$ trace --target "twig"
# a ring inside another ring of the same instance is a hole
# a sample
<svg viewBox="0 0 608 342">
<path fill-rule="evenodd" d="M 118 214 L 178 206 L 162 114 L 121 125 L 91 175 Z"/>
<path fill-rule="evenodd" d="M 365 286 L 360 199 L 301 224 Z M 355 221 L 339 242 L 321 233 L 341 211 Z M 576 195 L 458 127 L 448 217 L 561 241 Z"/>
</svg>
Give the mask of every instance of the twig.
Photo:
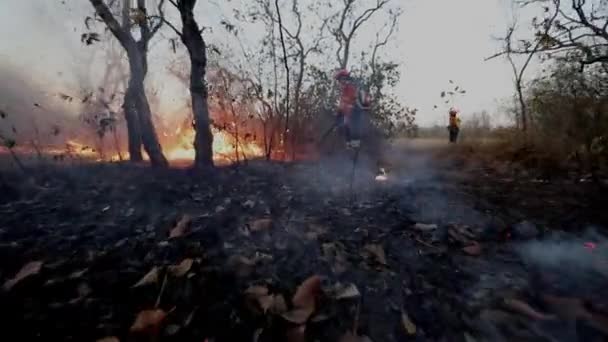
<svg viewBox="0 0 608 342">
<path fill-rule="evenodd" d="M 359 148 L 356 148 L 355 153 L 353 160 L 353 164 L 351 173 L 349 189 L 350 189 L 351 199 L 351 203 L 353 199 L 356 199 L 355 196 L 353 189 L 353 185 L 355 176 L 355 172 L 359 154 Z"/>
<path fill-rule="evenodd" d="M 158 308 L 160 304 L 161 298 L 164 291 L 167 279 L 168 272 L 165 272 L 165 274 L 162 285 L 160 290 L 155 304 L 155 308 Z"/>
<path fill-rule="evenodd" d="M 432 245 L 424 241 L 419 239 L 420 238 L 416 238 L 415 241 L 421 244 L 430 248 L 431 248 L 438 250 L 442 250 L 439 247 Z"/>
</svg>

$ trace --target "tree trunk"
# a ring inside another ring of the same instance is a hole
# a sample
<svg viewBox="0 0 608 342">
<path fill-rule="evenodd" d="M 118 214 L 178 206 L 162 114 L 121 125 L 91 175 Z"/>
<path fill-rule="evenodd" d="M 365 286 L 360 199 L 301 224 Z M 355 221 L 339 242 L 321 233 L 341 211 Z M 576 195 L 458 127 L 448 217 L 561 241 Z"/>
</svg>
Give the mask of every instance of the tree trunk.
<svg viewBox="0 0 608 342">
<path fill-rule="evenodd" d="M 130 89 L 127 89 L 123 105 L 124 113 L 127 125 L 128 144 L 129 156 L 129 160 L 135 162 L 139 162 L 143 160 L 141 149 L 142 142 L 138 115 L 135 109 L 135 104 Z"/>
<path fill-rule="evenodd" d="M 518 81 L 517 87 L 516 85 L 520 107 L 520 111 L 521 119 L 522 131 L 525 132 L 527 131 L 527 118 L 527 109 L 523 93 L 523 90 L 521 85 Z"/>
<path fill-rule="evenodd" d="M 163 154 L 152 120 L 152 116 L 147 97 L 145 93 L 144 82 L 146 67 L 141 52 L 135 47 L 128 50 L 130 69 L 130 78 L 127 92 L 129 95 L 129 101 L 133 101 L 134 107 L 137 113 L 138 122 L 142 141 L 144 148 L 150 159 L 151 165 L 156 166 L 165 167 L 169 165 Z"/>
<path fill-rule="evenodd" d="M 213 136 L 210 127 L 210 118 L 208 104 L 208 91 L 206 85 L 205 78 L 207 62 L 206 46 L 193 13 L 196 0 L 182 0 L 178 2 L 178 7 L 183 25 L 181 38 L 189 53 L 191 65 L 190 90 L 191 94 L 193 115 L 195 122 L 195 131 L 196 131 L 194 144 L 195 150 L 195 167 L 200 168 L 213 167 L 213 154 L 212 150 Z"/>
</svg>

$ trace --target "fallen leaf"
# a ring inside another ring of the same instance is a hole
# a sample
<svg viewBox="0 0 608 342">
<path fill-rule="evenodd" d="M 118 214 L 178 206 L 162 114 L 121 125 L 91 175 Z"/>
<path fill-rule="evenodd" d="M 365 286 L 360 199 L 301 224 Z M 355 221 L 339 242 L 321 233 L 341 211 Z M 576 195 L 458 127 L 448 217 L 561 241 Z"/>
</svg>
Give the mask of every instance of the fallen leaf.
<svg viewBox="0 0 608 342">
<path fill-rule="evenodd" d="M 85 268 L 85 269 L 78 271 L 76 271 L 70 274 L 69 277 L 71 279 L 77 279 L 82 277 L 88 270 L 88 268 Z"/>
<path fill-rule="evenodd" d="M 411 320 L 406 312 L 402 311 L 401 316 L 401 321 L 403 326 L 405 330 L 408 335 L 415 335 L 417 330 L 415 325 Z"/>
<path fill-rule="evenodd" d="M 429 231 L 437 229 L 439 227 L 435 224 L 432 224 L 416 223 L 414 226 L 415 229 L 422 231 Z"/>
<path fill-rule="evenodd" d="M 112 337 L 107 337 L 100 339 L 99 339 L 95 342 L 120 342 L 120 341 L 117 337 L 111 336 Z"/>
<path fill-rule="evenodd" d="M 193 260 L 189 258 L 188 258 L 186 259 L 185 259 L 180 263 L 176 265 L 169 266 L 168 268 L 168 272 L 172 275 L 176 277 L 182 277 L 187 274 L 190 270 L 193 264 Z"/>
<path fill-rule="evenodd" d="M 539 312 L 530 306 L 529 304 L 517 299 L 504 299 L 504 305 L 508 308 L 516 312 L 524 315 L 530 318 L 537 320 L 551 320 L 555 318 L 554 316 Z"/>
<path fill-rule="evenodd" d="M 256 298 L 261 296 L 265 296 L 268 295 L 269 291 L 267 287 L 265 286 L 251 286 L 245 290 L 245 294 Z"/>
<path fill-rule="evenodd" d="M 170 239 L 180 237 L 186 234 L 188 229 L 188 226 L 191 221 L 191 217 L 185 213 L 173 229 L 171 229 L 169 236 Z"/>
<path fill-rule="evenodd" d="M 321 292 L 321 279 L 318 275 L 314 275 L 305 280 L 298 288 L 292 299 L 293 305 L 297 308 L 303 308 L 310 309 L 312 314 L 315 310 L 316 301 Z"/>
<path fill-rule="evenodd" d="M 153 310 L 145 310 L 140 312 L 137 316 L 134 323 L 130 328 L 130 332 L 140 332 L 144 333 L 157 334 L 163 321 L 166 318 L 167 314 L 166 312 L 160 309 L 155 309 Z"/>
<path fill-rule="evenodd" d="M 278 295 L 274 295 L 274 299 L 272 307 L 270 309 L 271 312 L 276 314 L 280 314 L 284 313 L 288 310 L 287 305 L 285 299 L 282 294 L 276 294 Z"/>
<path fill-rule="evenodd" d="M 250 199 L 248 200 L 243 203 L 243 207 L 248 208 L 250 209 L 255 207 L 255 201 L 254 201 Z"/>
<path fill-rule="evenodd" d="M 375 258 L 377 262 L 383 265 L 387 265 L 386 255 L 382 246 L 377 244 L 369 244 L 364 247 L 365 250 L 372 254 Z"/>
<path fill-rule="evenodd" d="M 372 340 L 368 337 L 364 335 L 360 336 L 356 335 L 349 331 L 343 335 L 342 335 L 338 341 L 339 342 L 372 342 Z"/>
<path fill-rule="evenodd" d="M 259 303 L 260 307 L 264 313 L 265 313 L 270 310 L 273 306 L 274 305 L 275 297 L 274 295 L 265 295 L 267 296 L 262 296 L 257 298 L 257 302 Z"/>
<path fill-rule="evenodd" d="M 18 283 L 24 279 L 31 276 L 35 275 L 39 273 L 42 267 L 43 263 L 42 261 L 33 261 L 24 265 L 16 275 L 11 279 L 5 282 L 3 286 L 4 290 L 8 291 L 14 287 Z"/>
<path fill-rule="evenodd" d="M 254 331 L 252 339 L 252 342 L 258 342 L 260 337 L 264 330 L 261 328 L 259 328 Z"/>
<path fill-rule="evenodd" d="M 270 229 L 272 225 L 272 219 L 268 218 L 264 218 L 266 219 L 259 219 L 252 222 L 250 226 L 250 230 L 253 232 L 256 232 Z"/>
<path fill-rule="evenodd" d="M 131 287 L 138 287 L 154 283 L 157 283 L 159 279 L 159 270 L 157 267 L 153 267 L 151 270 L 134 285 Z"/>
<path fill-rule="evenodd" d="M 546 303 L 550 311 L 554 313 L 561 318 L 567 320 L 584 319 L 588 319 L 592 318 L 592 314 L 586 309 L 584 303 L 582 299 L 569 297 L 560 297 L 549 295 L 541 295 L 542 300 Z"/>
<path fill-rule="evenodd" d="M 482 251 L 482 248 L 480 244 L 474 241 L 473 241 L 471 245 L 463 247 L 462 250 L 467 254 L 473 256 L 477 256 L 481 255 Z"/>
<path fill-rule="evenodd" d="M 314 310 L 310 308 L 297 308 L 290 311 L 283 313 L 281 316 L 288 321 L 295 324 L 305 324 L 312 314 L 313 314 Z"/>
<path fill-rule="evenodd" d="M 349 285 L 339 288 L 336 292 L 335 298 L 338 299 L 347 299 L 359 297 L 361 295 L 357 287 L 353 284 L 349 284 Z"/>
</svg>

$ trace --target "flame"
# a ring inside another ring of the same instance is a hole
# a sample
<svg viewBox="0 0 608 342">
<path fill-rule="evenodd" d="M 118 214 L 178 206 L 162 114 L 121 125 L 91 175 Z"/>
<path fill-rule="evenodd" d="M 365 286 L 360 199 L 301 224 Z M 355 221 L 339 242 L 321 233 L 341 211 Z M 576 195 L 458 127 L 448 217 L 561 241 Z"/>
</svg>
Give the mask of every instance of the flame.
<svg viewBox="0 0 608 342">
<path fill-rule="evenodd" d="M 167 159 L 171 161 L 189 161 L 195 159 L 195 151 L 193 143 L 195 136 L 195 130 L 191 128 L 184 129 L 178 128 L 173 135 L 173 139 L 166 139 L 174 142 L 167 141 L 163 144 Z M 237 139 L 229 133 L 212 127 L 213 141 L 212 149 L 214 162 L 222 164 L 235 162 L 237 160 L 236 151 Z M 258 145 L 255 141 L 245 141 L 241 138 L 238 142 L 238 151 L 239 155 L 238 159 L 242 160 L 243 156 L 248 159 L 264 156 L 263 148 Z M 167 137 L 171 138 L 170 134 L 166 134 Z"/>
</svg>

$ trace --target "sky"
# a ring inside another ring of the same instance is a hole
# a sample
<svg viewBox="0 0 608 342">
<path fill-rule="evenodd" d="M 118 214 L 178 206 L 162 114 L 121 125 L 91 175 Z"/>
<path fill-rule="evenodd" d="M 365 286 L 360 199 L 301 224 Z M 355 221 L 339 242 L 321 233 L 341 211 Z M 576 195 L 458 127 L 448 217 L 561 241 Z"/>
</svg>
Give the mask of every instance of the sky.
<svg viewBox="0 0 608 342">
<path fill-rule="evenodd" d="M 401 64 L 402 79 L 394 92 L 404 105 L 419 109 L 417 121 L 420 126 L 427 126 L 437 124 L 443 125 L 446 119 L 446 105 L 440 99 L 439 94 L 448 87 L 450 79 L 466 90 L 467 94 L 456 99 L 454 104 L 460 109 L 464 120 L 473 113 L 485 110 L 496 116 L 496 122 L 504 122 L 506 118 L 501 112 L 501 104 L 513 95 L 512 72 L 508 64 L 500 59 L 485 62 L 484 58 L 499 50 L 500 45 L 493 37 L 503 35 L 511 17 L 511 0 L 396 0 L 404 11 L 399 22 L 399 28 L 384 54 Z M 89 1 L 63 0 L 68 5 L 63 5 L 61 0 L 0 0 L 0 66 L 16 68 L 27 81 L 37 83 L 50 93 L 72 88 L 81 80 L 83 74 L 95 74 L 99 52 L 94 47 L 84 47 L 80 40 L 80 35 L 83 31 L 83 18 L 92 12 Z M 160 70 L 152 70 L 149 77 L 154 80 L 162 80 L 163 107 L 168 108 L 176 102 L 176 96 L 183 93 L 183 86 Z M 201 24 L 210 23 L 217 25 L 222 14 L 227 15 L 231 12 L 222 4 L 201 0 L 197 12 Z M 372 39 L 380 22 L 376 21 L 361 31 L 361 41 Z M 160 52 L 152 51 L 150 58 L 151 62 L 166 60 L 167 47 L 163 47 Z M 248 41 L 247 34 L 256 36 L 256 32 L 244 32 L 244 42 Z M 226 39 L 217 33 L 209 39 L 221 40 Z M 232 0 L 232 6 L 244 0 Z M 373 0 L 359 0 L 363 3 Z"/>
</svg>

